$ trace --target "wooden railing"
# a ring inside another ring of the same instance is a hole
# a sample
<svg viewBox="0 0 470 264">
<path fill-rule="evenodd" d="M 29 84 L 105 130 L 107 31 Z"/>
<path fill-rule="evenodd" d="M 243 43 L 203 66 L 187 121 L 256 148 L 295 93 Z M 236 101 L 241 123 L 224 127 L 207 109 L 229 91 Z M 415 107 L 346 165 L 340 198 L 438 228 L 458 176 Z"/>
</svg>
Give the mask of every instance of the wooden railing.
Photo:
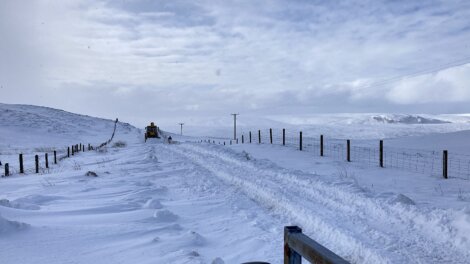
<svg viewBox="0 0 470 264">
<path fill-rule="evenodd" d="M 296 226 L 286 226 L 284 229 L 284 264 L 301 264 L 303 258 L 307 260 L 312 263 L 319 264 L 345 264 L 349 263 L 328 249 L 324 247 L 309 237 L 302 233 L 302 229 Z"/>
</svg>

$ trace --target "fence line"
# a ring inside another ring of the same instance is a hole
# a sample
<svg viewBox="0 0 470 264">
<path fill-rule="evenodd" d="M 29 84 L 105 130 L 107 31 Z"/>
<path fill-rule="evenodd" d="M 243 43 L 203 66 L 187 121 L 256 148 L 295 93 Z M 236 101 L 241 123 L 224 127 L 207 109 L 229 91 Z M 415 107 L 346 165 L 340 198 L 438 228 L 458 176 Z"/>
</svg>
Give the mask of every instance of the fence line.
<svg viewBox="0 0 470 264">
<path fill-rule="evenodd" d="M 24 163 L 25 159 L 25 155 L 22 153 L 18 154 L 18 167 L 16 168 L 9 163 L 4 163 L 4 174 L 0 177 L 7 177 L 16 174 L 23 174 L 44 173 L 49 170 L 50 164 L 57 164 L 58 162 L 76 155 L 81 152 L 85 152 L 85 144 L 80 143 L 67 147 L 67 150 L 59 150 L 55 149 L 50 152 L 46 151 L 41 156 L 37 154 L 31 154 L 31 156 L 34 155 L 34 167 L 30 167 L 25 169 Z M 108 140 L 95 147 L 88 143 L 87 151 L 97 150 L 106 146 L 111 143 L 114 137 L 117 127 L 118 119 L 116 118 L 112 135 Z M 53 154 L 53 158 L 51 161 L 49 154 Z M 0 167 L 2 164 L 0 161 Z"/>
<path fill-rule="evenodd" d="M 243 140 L 242 144 L 268 144 L 284 146 L 295 148 L 301 151 L 311 152 L 316 156 L 322 156 L 337 160 L 354 163 L 371 167 L 377 167 L 392 168 L 415 173 L 428 174 L 435 176 L 439 175 L 445 178 L 457 178 L 466 180 L 470 180 L 470 155 L 466 154 L 451 153 L 446 150 L 438 151 L 403 148 L 396 148 L 392 146 L 388 146 L 383 140 L 377 141 L 375 146 L 361 140 L 357 142 L 347 139 L 328 138 L 321 135 L 317 137 L 308 136 L 301 132 L 293 132 L 284 130 L 263 129 L 251 131 L 241 134 L 244 138 L 255 136 L 251 142 L 248 140 Z M 235 140 L 231 140 L 227 143 L 218 139 L 219 144 L 229 145 L 241 143 Z M 215 143 L 213 139 L 209 139 L 205 142 Z"/>
</svg>

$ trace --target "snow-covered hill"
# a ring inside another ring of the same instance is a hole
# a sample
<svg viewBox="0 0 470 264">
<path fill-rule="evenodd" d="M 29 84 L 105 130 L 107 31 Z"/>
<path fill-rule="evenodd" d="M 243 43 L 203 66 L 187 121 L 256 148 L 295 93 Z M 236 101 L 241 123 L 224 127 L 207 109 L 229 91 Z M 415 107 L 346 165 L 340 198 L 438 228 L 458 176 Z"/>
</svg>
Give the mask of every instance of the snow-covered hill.
<svg viewBox="0 0 470 264">
<path fill-rule="evenodd" d="M 8 149 L 46 148 L 67 146 L 72 144 L 81 143 L 85 143 L 98 144 L 107 140 L 111 135 L 114 125 L 114 120 L 110 120 L 72 113 L 61 110 L 45 107 L 26 105 L 20 105 L 4 104 L 0 103 L 0 154 Z M 125 138 L 128 140 L 135 140 L 138 130 L 130 124 L 119 122 L 116 136 L 119 138 Z"/>
</svg>

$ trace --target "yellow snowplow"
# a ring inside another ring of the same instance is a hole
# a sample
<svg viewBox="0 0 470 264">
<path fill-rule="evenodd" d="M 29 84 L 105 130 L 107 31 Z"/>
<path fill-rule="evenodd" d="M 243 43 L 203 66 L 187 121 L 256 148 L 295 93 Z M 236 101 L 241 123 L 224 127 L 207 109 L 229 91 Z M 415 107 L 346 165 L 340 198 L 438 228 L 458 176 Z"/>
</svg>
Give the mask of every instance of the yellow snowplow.
<svg viewBox="0 0 470 264">
<path fill-rule="evenodd" d="M 159 134 L 158 133 L 158 128 L 159 127 L 155 126 L 154 122 L 152 122 L 149 124 L 151 125 L 146 127 L 145 138 L 146 141 L 149 138 L 160 138 Z"/>
</svg>

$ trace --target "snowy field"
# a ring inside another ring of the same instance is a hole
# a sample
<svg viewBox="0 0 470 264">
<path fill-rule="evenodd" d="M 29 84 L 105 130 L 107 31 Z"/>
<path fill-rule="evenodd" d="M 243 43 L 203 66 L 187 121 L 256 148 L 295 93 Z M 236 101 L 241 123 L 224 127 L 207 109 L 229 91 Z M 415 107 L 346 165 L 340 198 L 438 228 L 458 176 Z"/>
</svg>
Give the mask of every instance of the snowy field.
<svg viewBox="0 0 470 264">
<path fill-rule="evenodd" d="M 444 179 L 438 175 L 411 172 L 393 168 L 383 168 L 314 155 L 312 151 L 300 151 L 293 146 L 246 144 L 221 145 L 198 142 L 202 137 L 182 137 L 172 134 L 177 144 L 166 144 L 158 139 L 143 143 L 143 132 L 127 124 L 119 123 L 114 142 L 100 151 L 88 151 L 62 161 L 37 175 L 31 172 L 0 179 L 0 263 L 238 263 L 257 260 L 283 263 L 283 226 L 298 225 L 311 237 L 352 263 L 470 263 L 470 180 L 462 178 Z M 435 149 L 470 154 L 470 120 L 467 116 L 426 116 L 422 119 L 403 115 L 343 115 L 329 117 L 267 118 L 263 124 L 259 119 L 245 120 L 240 129 L 245 133 L 250 129 L 285 128 L 293 131 L 301 129 L 312 136 L 324 133 L 336 138 L 351 138 L 367 144 L 381 138 L 398 148 Z M 47 108 L 0 104 L 0 168 L 3 176 L 3 163 L 9 162 L 14 171 L 17 166 L 17 154 L 22 151 L 28 157 L 82 142 L 96 145 L 107 140 L 112 132 L 113 121 L 78 115 Z M 194 131 L 197 136 L 227 137 L 227 133 L 216 124 L 207 123 Z M 127 146 L 113 145 L 118 141 L 125 142 Z"/>
</svg>

